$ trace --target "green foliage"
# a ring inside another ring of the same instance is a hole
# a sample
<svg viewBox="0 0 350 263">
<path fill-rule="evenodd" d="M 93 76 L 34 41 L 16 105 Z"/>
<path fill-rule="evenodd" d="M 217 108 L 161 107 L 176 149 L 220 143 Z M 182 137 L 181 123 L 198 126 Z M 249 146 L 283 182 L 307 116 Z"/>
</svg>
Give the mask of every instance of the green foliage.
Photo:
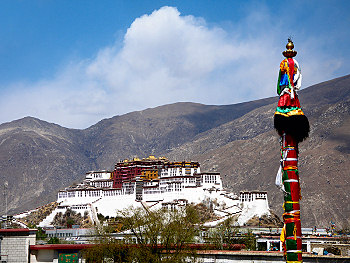
<svg viewBox="0 0 350 263">
<path fill-rule="evenodd" d="M 224 245 L 241 244 L 245 245 L 246 249 L 251 250 L 256 250 L 256 240 L 255 236 L 250 229 L 242 236 L 239 232 L 239 227 L 233 225 L 235 221 L 234 218 L 230 217 L 223 222 L 215 228 L 211 234 L 211 240 L 208 241 L 215 244 L 218 249 L 224 249 Z"/>
<path fill-rule="evenodd" d="M 68 208 L 64 214 L 63 214 L 60 212 L 56 214 L 52 222 L 54 226 L 62 226 L 70 228 L 73 226 L 71 225 L 80 225 L 84 218 L 78 213 L 77 213 L 73 210 L 69 209 Z"/>
<path fill-rule="evenodd" d="M 104 232 L 99 234 L 99 240 L 96 240 L 98 244 L 94 247 L 86 250 L 85 255 L 87 262 L 95 262 L 102 261 L 107 258 L 114 260 L 114 262 L 153 263 L 162 262 L 186 262 L 185 259 L 194 258 L 195 254 L 194 250 L 189 249 L 186 244 L 193 242 L 195 237 L 198 233 L 199 214 L 193 206 L 188 206 L 180 210 L 171 211 L 165 210 L 157 210 L 151 211 L 140 208 L 131 208 L 121 211 L 118 215 L 118 220 L 122 226 L 121 228 L 125 236 L 123 243 L 111 238 Z"/>
<path fill-rule="evenodd" d="M 40 227 L 38 227 L 38 231 L 36 233 L 36 239 L 41 240 L 42 240 L 48 237 L 47 236 L 47 235 L 44 230 Z"/>
<path fill-rule="evenodd" d="M 184 245 L 187 243 L 193 242 L 195 236 L 198 232 L 198 230 L 195 226 L 199 221 L 199 216 L 193 206 L 188 206 L 182 210 L 169 211 L 167 210 L 147 211 L 141 208 L 131 210 L 123 211 L 120 216 L 123 218 L 122 223 L 125 228 L 129 230 L 132 234 L 129 238 L 129 242 L 134 239 L 139 248 L 133 251 L 133 257 L 136 262 L 180 262 L 185 256 L 189 254 L 185 249 Z"/>
<path fill-rule="evenodd" d="M 215 228 L 211 234 L 212 238 L 210 239 L 211 243 L 215 244 L 218 249 L 223 249 L 224 244 L 241 244 L 243 243 L 239 240 L 238 240 L 236 236 L 238 232 L 238 227 L 234 226 L 235 221 L 233 217 L 230 217 L 224 221 L 219 225 Z"/>
<path fill-rule="evenodd" d="M 84 258 L 86 259 L 86 262 L 129 262 L 130 253 L 130 249 L 122 242 L 118 240 L 104 236 L 103 241 L 99 243 L 92 247 L 83 251 Z"/>
<path fill-rule="evenodd" d="M 97 213 L 97 217 L 98 219 L 101 223 L 107 219 L 109 219 L 107 217 L 105 218 L 101 213 Z"/>
<path fill-rule="evenodd" d="M 27 223 L 28 228 L 33 229 L 37 228 L 36 227 L 36 225 L 31 223 Z"/>
<path fill-rule="evenodd" d="M 243 244 L 245 244 L 246 248 L 249 250 L 256 250 L 256 238 L 255 236 L 250 229 L 249 229 L 247 233 L 245 235 L 243 239 Z"/>
<path fill-rule="evenodd" d="M 60 241 L 58 237 L 51 237 L 48 241 L 47 243 L 50 244 L 60 244 Z"/>
<path fill-rule="evenodd" d="M 67 218 L 67 222 L 66 220 L 67 224 L 67 228 L 71 228 L 74 223 L 75 225 L 75 220 L 71 218 Z"/>
</svg>

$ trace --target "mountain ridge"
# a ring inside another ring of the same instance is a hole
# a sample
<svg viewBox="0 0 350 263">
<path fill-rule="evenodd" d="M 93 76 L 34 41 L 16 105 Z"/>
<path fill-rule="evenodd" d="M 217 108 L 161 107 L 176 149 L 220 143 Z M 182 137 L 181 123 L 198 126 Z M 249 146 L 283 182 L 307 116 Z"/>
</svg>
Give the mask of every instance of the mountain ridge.
<svg viewBox="0 0 350 263">
<path fill-rule="evenodd" d="M 279 148 L 278 137 L 273 128 L 273 114 L 278 100 L 278 96 L 254 101 L 228 105 L 206 105 L 197 103 L 183 102 L 165 105 L 125 114 L 102 120 L 86 129 L 71 129 L 31 117 L 27 117 L 0 125 L 0 179 L 9 181 L 9 204 L 10 212 L 19 212 L 53 201 L 58 190 L 82 179 L 85 172 L 98 169 L 111 170 L 116 161 L 136 156 L 141 157 L 148 155 L 167 156 L 174 160 L 192 159 L 200 161 L 204 171 L 209 170 L 221 172 L 225 186 L 233 191 L 248 190 L 268 190 L 271 207 L 281 214 L 282 195 L 274 185 L 274 179 L 279 163 Z M 299 92 L 302 106 L 311 123 L 310 139 L 300 144 L 300 170 L 305 203 L 302 213 L 308 225 L 328 223 L 320 217 L 322 209 L 329 218 L 333 216 L 342 224 L 349 223 L 350 206 L 342 201 L 348 198 L 349 187 L 347 182 L 339 186 L 338 181 L 347 180 L 349 175 L 340 171 L 349 171 L 350 137 L 350 75 L 307 87 Z M 324 191 L 324 196 L 317 193 L 317 189 Z M 313 174 L 317 171 L 319 178 Z"/>
</svg>

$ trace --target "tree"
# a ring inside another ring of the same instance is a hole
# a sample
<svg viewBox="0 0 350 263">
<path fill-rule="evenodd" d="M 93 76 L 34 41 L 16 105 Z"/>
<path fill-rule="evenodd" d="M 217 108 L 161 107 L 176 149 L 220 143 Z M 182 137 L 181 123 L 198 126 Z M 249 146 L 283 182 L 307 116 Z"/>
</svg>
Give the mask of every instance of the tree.
<svg viewBox="0 0 350 263">
<path fill-rule="evenodd" d="M 256 250 L 256 240 L 255 236 L 249 228 L 243 236 L 239 235 L 239 228 L 234 225 L 235 221 L 234 217 L 230 217 L 224 221 L 213 229 L 211 242 L 215 244 L 217 248 L 222 249 L 232 249 L 232 245 L 237 244 L 243 244 L 247 250 Z"/>
<path fill-rule="evenodd" d="M 36 233 L 36 239 L 41 240 L 46 239 L 47 237 L 47 235 L 44 230 L 40 227 L 38 227 L 38 231 Z"/>
<path fill-rule="evenodd" d="M 246 247 L 249 250 L 256 250 L 256 238 L 252 231 L 253 230 L 248 229 L 248 231 L 245 235 L 243 239 L 243 242 L 242 242 Z"/>
<path fill-rule="evenodd" d="M 51 237 L 48 241 L 47 243 L 50 244 L 60 244 L 60 241 L 58 237 Z"/>
<path fill-rule="evenodd" d="M 190 251 L 186 245 L 187 244 L 194 241 L 194 238 L 198 232 L 198 227 L 195 225 L 199 223 L 199 217 L 197 212 L 193 206 L 187 206 L 182 209 L 178 209 L 173 211 L 165 210 L 157 210 L 151 211 L 140 208 L 126 210 L 122 211 L 120 215 L 122 219 L 121 222 L 124 228 L 130 231 L 129 242 L 133 239 L 136 240 L 137 248 L 133 252 L 133 257 L 136 262 L 182 262 L 186 257 L 193 256 L 193 251 Z"/>
<path fill-rule="evenodd" d="M 142 263 L 151 262 L 184 262 L 189 259 L 195 257 L 195 251 L 189 248 L 187 244 L 192 243 L 199 230 L 198 226 L 199 220 L 198 212 L 191 206 L 187 206 L 182 209 L 171 211 L 162 209 L 156 210 L 147 210 L 143 208 L 129 208 L 118 213 L 119 222 L 122 225 L 121 232 L 124 236 L 123 242 L 118 241 L 105 234 L 100 234 L 99 237 L 98 245 L 86 252 L 85 254 L 87 261 L 101 262 L 106 258 L 113 258 L 114 262 L 138 262 Z"/>
<path fill-rule="evenodd" d="M 52 222 L 53 225 L 56 226 L 64 226 L 70 228 L 73 226 L 71 225 L 80 225 L 85 218 L 85 214 L 84 213 L 84 218 L 78 213 L 73 210 L 69 209 L 67 209 L 64 214 L 61 212 L 57 213 L 54 218 Z"/>
<path fill-rule="evenodd" d="M 238 227 L 234 226 L 235 221 L 233 217 L 229 217 L 215 228 L 213 231 L 212 236 L 212 242 L 220 249 L 224 249 L 224 245 L 228 245 L 242 243 L 237 240 Z"/>
<path fill-rule="evenodd" d="M 90 248 L 84 250 L 83 252 L 86 262 L 133 262 L 129 259 L 130 257 L 130 248 L 125 244 L 119 240 L 111 238 L 107 238 L 107 240 L 105 236 L 103 241 Z"/>
</svg>

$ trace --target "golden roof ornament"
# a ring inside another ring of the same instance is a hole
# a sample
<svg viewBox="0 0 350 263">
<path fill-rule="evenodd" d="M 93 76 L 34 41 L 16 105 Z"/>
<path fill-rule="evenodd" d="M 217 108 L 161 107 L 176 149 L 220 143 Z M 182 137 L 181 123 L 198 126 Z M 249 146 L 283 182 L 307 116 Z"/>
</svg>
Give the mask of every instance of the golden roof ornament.
<svg viewBox="0 0 350 263">
<path fill-rule="evenodd" d="M 289 38 L 288 37 L 288 42 L 286 46 L 286 50 L 281 53 L 287 58 L 291 58 L 296 56 L 297 55 L 297 51 L 293 50 L 294 49 L 294 45 L 292 40 Z"/>
</svg>

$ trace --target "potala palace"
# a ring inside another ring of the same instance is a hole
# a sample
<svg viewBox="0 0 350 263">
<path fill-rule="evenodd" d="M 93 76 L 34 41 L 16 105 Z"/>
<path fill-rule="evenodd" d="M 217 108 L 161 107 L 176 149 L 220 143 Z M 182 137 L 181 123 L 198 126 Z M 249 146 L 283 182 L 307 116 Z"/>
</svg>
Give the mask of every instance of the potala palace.
<svg viewBox="0 0 350 263">
<path fill-rule="evenodd" d="M 87 211 L 92 221 L 98 223 L 97 213 L 111 217 L 116 216 L 117 211 L 133 206 L 142 206 L 148 209 L 166 208 L 173 209 L 189 204 L 205 203 L 212 209 L 219 219 L 213 222 L 208 222 L 209 225 L 215 225 L 230 216 L 237 216 L 237 225 L 242 225 L 255 216 L 270 215 L 267 193 L 262 191 L 242 192 L 238 195 L 223 190 L 221 178 L 219 173 L 201 173 L 199 162 L 171 162 L 164 157 L 158 158 L 152 156 L 143 159 L 124 160 L 116 163 L 113 171 L 92 171 L 87 173 L 83 182 L 71 186 L 59 191 L 57 200 L 58 206 L 49 216 L 41 222 L 39 226 L 50 226 L 55 215 L 59 212 L 64 213 L 68 208 L 82 215 Z"/>
</svg>

